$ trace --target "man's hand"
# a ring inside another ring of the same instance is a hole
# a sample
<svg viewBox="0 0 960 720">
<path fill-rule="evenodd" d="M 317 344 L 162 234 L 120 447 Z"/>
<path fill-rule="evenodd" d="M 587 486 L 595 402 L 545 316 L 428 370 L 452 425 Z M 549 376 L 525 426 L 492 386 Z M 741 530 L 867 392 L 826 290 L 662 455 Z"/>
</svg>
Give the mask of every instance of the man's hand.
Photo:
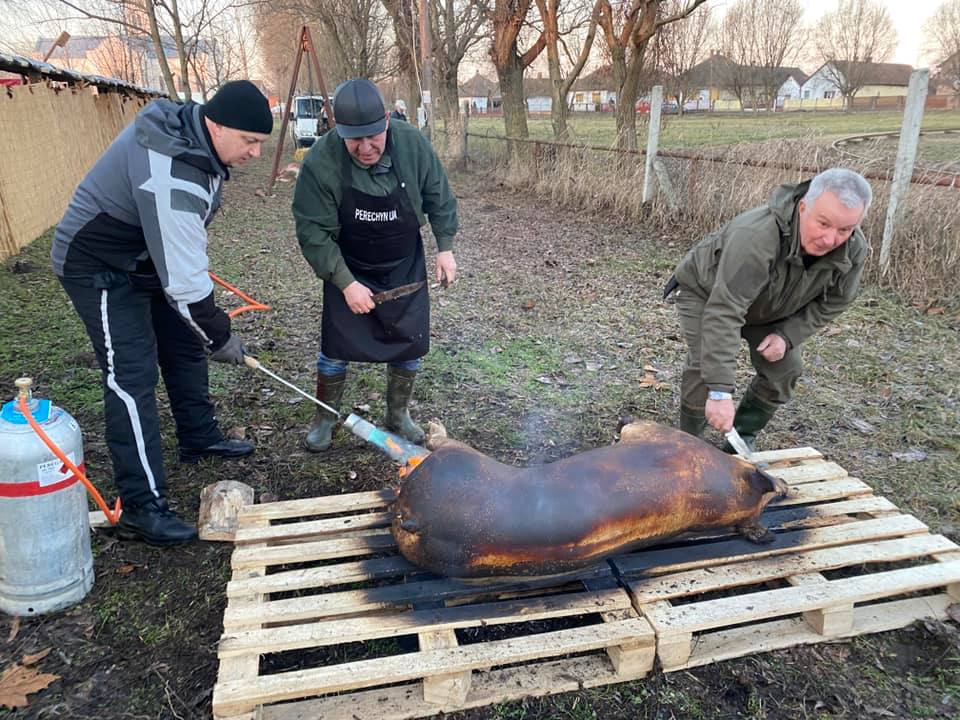
<svg viewBox="0 0 960 720">
<path fill-rule="evenodd" d="M 783 337 L 776 333 L 771 333 L 765 337 L 757 347 L 758 352 L 769 362 L 777 362 L 783 358 L 787 349 L 787 344 Z"/>
<path fill-rule="evenodd" d="M 455 280 L 457 269 L 457 265 L 452 251 L 443 251 L 437 253 L 436 264 L 436 280 L 445 288 L 453 284 Z"/>
<path fill-rule="evenodd" d="M 708 399 L 705 406 L 705 416 L 707 421 L 712 427 L 721 432 L 725 433 L 732 429 L 735 413 L 734 403 L 732 399 L 716 400 L 710 400 Z"/>
<path fill-rule="evenodd" d="M 217 362 L 239 365 L 244 364 L 244 360 L 245 350 L 239 338 L 235 335 L 231 335 L 223 345 L 218 349 L 210 353 L 210 359 Z"/>
<path fill-rule="evenodd" d="M 352 281 L 343 291 L 344 297 L 350 310 L 355 314 L 366 314 L 373 310 L 376 306 L 372 298 L 373 293 L 369 288 L 357 281 Z"/>
</svg>

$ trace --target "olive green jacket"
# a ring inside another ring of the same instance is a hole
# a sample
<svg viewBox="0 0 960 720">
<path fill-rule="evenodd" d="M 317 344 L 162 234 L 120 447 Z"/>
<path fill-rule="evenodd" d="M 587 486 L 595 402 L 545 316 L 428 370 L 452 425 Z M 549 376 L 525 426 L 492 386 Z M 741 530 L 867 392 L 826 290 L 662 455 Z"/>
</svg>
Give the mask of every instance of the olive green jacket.
<svg viewBox="0 0 960 720">
<path fill-rule="evenodd" d="M 739 353 L 741 328 L 745 326 L 767 326 L 785 339 L 789 348 L 795 348 L 842 313 L 856 298 L 868 250 L 866 239 L 858 226 L 846 242 L 805 268 L 798 230 L 797 204 L 806 192 L 809 181 L 796 185 L 782 185 L 774 191 L 767 205 L 744 212 L 694 246 L 677 267 L 675 276 L 681 287 L 703 298 L 701 375 L 709 389 L 732 392 L 735 385 L 736 359 Z"/>
<path fill-rule="evenodd" d="M 428 218 L 440 251 L 451 250 L 458 227 L 457 202 L 451 189 L 443 166 L 426 137 L 415 127 L 405 122 L 392 120 L 387 131 L 387 142 L 381 162 L 367 169 L 352 160 L 353 188 L 368 194 L 383 197 L 395 189 L 398 175 L 422 226 Z M 318 138 L 304 159 L 295 190 L 292 208 L 295 219 L 297 236 L 302 252 L 319 278 L 330 281 L 342 290 L 354 280 L 335 241 L 340 230 L 338 210 L 342 197 L 341 175 L 343 158 L 347 153 L 343 140 L 333 130 Z M 389 171 L 392 164 L 397 173 Z"/>
</svg>

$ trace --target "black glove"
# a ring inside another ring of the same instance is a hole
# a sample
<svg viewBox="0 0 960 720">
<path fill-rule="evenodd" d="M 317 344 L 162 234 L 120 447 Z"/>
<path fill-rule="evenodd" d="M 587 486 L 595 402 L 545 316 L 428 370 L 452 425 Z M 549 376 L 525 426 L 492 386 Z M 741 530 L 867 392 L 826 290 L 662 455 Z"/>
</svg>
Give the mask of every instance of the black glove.
<svg viewBox="0 0 960 720">
<path fill-rule="evenodd" d="M 214 361 L 219 362 L 240 365 L 244 364 L 245 349 L 239 338 L 234 335 L 230 335 L 226 342 L 218 349 L 210 353 L 210 359 Z"/>
</svg>

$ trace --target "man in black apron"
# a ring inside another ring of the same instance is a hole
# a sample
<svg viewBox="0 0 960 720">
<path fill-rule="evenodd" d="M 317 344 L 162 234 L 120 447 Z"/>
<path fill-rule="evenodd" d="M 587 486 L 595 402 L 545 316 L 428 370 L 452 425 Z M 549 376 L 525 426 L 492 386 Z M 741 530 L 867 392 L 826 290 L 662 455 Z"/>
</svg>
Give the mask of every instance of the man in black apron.
<svg viewBox="0 0 960 720">
<path fill-rule="evenodd" d="M 320 353 L 318 359 L 317 397 L 332 407 L 340 406 L 349 361 L 387 362 L 387 409 L 385 427 L 416 443 L 423 441 L 424 433 L 410 418 L 409 408 L 415 377 L 429 348 L 430 320 L 427 271 L 420 229 L 428 217 L 438 243 L 436 279 L 446 286 L 453 282 L 457 271 L 451 244 L 457 229 L 457 208 L 444 171 L 430 144 L 415 127 L 404 123 L 391 125 L 379 90 L 368 79 L 347 80 L 335 93 L 333 107 L 337 132 L 324 135 L 307 154 L 298 182 L 293 207 L 301 249 L 324 284 Z M 330 447 L 335 416 L 319 411 L 305 440 L 309 450 L 320 452 Z"/>
</svg>

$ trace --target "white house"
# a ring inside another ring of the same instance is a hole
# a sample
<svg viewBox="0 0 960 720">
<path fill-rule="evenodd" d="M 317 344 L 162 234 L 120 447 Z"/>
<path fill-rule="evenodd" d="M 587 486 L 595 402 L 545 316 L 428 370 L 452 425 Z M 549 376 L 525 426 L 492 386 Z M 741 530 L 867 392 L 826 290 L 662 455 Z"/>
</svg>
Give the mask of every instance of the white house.
<svg viewBox="0 0 960 720">
<path fill-rule="evenodd" d="M 613 80 L 612 70 L 611 66 L 605 66 L 577 80 L 574 84 L 572 91 L 568 93 L 567 99 L 568 105 L 572 110 L 592 112 L 611 111 L 616 107 L 617 95 Z"/>
<path fill-rule="evenodd" d="M 860 98 L 902 96 L 906 95 L 912 67 L 905 64 L 841 61 L 831 62 L 823 65 L 808 78 L 801 90 L 803 99 L 835 98 L 840 96 L 842 87 L 848 79 L 860 86 L 853 97 Z"/>
</svg>

